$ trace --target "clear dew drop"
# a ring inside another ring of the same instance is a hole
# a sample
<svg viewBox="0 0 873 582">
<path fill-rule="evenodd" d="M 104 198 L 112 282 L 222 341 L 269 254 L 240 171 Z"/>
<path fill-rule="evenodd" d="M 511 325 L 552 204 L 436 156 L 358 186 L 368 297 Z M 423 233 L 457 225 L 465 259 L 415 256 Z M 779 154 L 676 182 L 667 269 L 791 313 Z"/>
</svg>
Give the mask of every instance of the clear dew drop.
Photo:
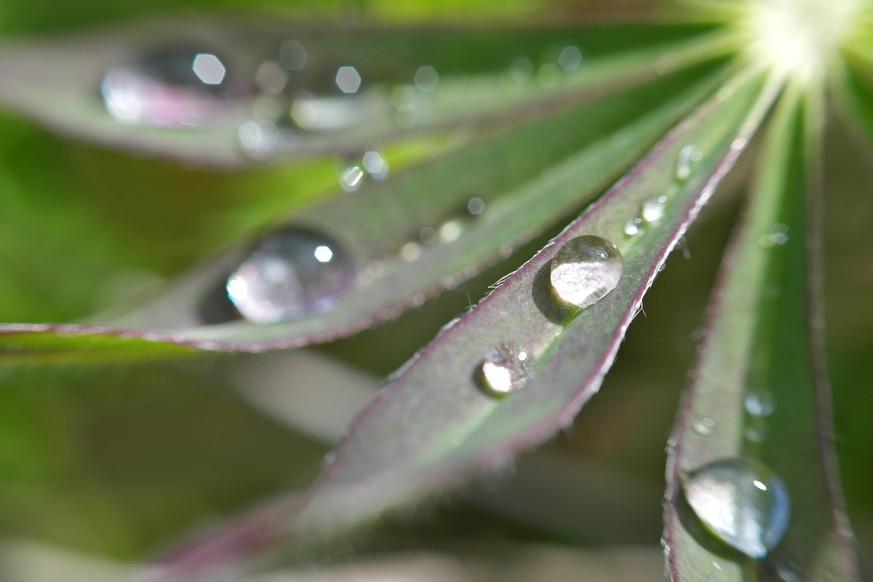
<svg viewBox="0 0 873 582">
<path fill-rule="evenodd" d="M 744 409 L 751 415 L 757 417 L 765 417 L 771 415 L 775 410 L 775 401 L 772 393 L 766 390 L 755 390 L 757 391 L 747 392 L 744 396 Z"/>
<path fill-rule="evenodd" d="M 326 235 L 305 229 L 289 227 L 269 234 L 262 238 L 243 262 L 229 277 L 226 285 L 228 296 L 244 318 L 255 323 L 266 323 L 299 318 L 327 311 L 333 307 L 338 299 L 352 287 L 357 271 L 353 258 L 340 244 Z"/>
<path fill-rule="evenodd" d="M 100 88 L 105 107 L 113 118 L 122 123 L 170 127 L 206 125 L 219 119 L 226 115 L 234 97 L 240 93 L 240 88 L 229 73 L 224 60 L 214 53 L 204 50 L 180 47 L 149 52 L 130 64 L 112 68 L 105 73 Z"/>
<path fill-rule="evenodd" d="M 337 69 L 335 80 L 336 84 L 342 93 L 349 94 L 353 94 L 358 92 L 362 83 L 362 77 L 354 66 L 342 66 Z"/>
<path fill-rule="evenodd" d="M 377 151 L 373 150 L 364 153 L 362 157 L 362 164 L 368 175 L 377 180 L 384 179 L 388 174 L 389 166 L 383 155 Z"/>
<path fill-rule="evenodd" d="M 593 235 L 585 235 L 573 239 L 564 244 L 551 261 L 550 270 L 550 282 L 553 293 L 562 302 L 583 308 L 593 305 L 613 290 L 617 285 L 622 273 L 623 263 L 621 254 L 614 244 L 607 240 Z"/>
<path fill-rule="evenodd" d="M 358 164 L 353 164 L 341 170 L 339 181 L 341 188 L 347 192 L 353 192 L 358 190 L 362 183 L 364 176 L 364 170 Z"/>
<path fill-rule="evenodd" d="M 693 145 L 685 145 L 679 150 L 676 161 L 675 172 L 676 179 L 680 181 L 686 181 L 690 176 L 694 165 L 702 159 L 703 153 Z"/>
<path fill-rule="evenodd" d="M 759 245 L 765 248 L 776 246 L 781 246 L 787 243 L 789 239 L 788 234 L 789 226 L 779 223 L 773 225 L 769 230 L 769 231 L 761 235 L 758 240 Z"/>
<path fill-rule="evenodd" d="M 469 214 L 473 216 L 477 216 L 482 215 L 486 208 L 486 203 L 482 198 L 478 197 L 473 197 L 468 201 L 467 206 L 467 210 Z"/>
<path fill-rule="evenodd" d="M 529 356 L 525 350 L 517 352 L 506 345 L 499 345 L 491 350 L 484 360 L 479 365 L 476 372 L 476 380 L 480 387 L 491 396 L 502 397 L 522 389 L 528 381 L 528 375 L 527 368 Z"/>
<path fill-rule="evenodd" d="M 643 222 L 642 218 L 638 217 L 631 217 L 625 224 L 623 228 L 623 232 L 626 236 L 631 237 L 636 236 L 642 233 L 643 227 Z"/>
<path fill-rule="evenodd" d="M 701 522 L 719 539 L 736 550 L 752 558 L 761 559 L 780 543 L 788 526 L 790 514 L 790 502 L 787 490 L 782 480 L 765 465 L 749 459 L 733 458 L 714 461 L 687 475 L 683 480 L 683 488 L 687 501 Z"/>
<path fill-rule="evenodd" d="M 650 224 L 658 222 L 663 218 L 665 210 L 665 205 L 667 201 L 667 197 L 663 195 L 657 197 L 651 198 L 643 202 L 641 209 L 641 217 L 643 221 Z"/>
<path fill-rule="evenodd" d="M 716 423 L 712 418 L 707 417 L 703 417 L 694 423 L 692 428 L 693 428 L 695 432 L 702 436 L 707 436 L 713 433 Z"/>
</svg>

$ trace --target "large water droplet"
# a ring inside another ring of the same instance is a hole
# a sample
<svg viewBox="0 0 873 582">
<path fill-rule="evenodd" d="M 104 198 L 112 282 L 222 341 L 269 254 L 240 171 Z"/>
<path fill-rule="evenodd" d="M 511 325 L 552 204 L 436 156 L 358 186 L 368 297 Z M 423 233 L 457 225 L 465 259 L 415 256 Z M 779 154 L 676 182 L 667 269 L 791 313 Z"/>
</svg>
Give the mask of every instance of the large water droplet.
<svg viewBox="0 0 873 582">
<path fill-rule="evenodd" d="M 227 281 L 227 294 L 243 317 L 256 323 L 267 323 L 304 317 L 331 309 L 342 295 L 350 289 L 356 276 L 356 267 L 350 254 L 335 241 L 326 235 L 305 229 L 289 227 L 266 235 Z"/>
<path fill-rule="evenodd" d="M 176 48 L 151 52 L 131 64 L 110 69 L 102 78 L 101 91 L 105 106 L 110 114 L 117 120 L 124 123 L 164 126 L 185 126 L 202 125 L 226 116 L 231 98 L 240 93 L 240 88 L 229 73 L 224 60 L 212 52 L 188 48 Z"/>
<path fill-rule="evenodd" d="M 528 379 L 528 373 L 526 368 L 529 357 L 526 351 L 517 352 L 505 345 L 499 345 L 491 350 L 486 358 L 482 361 L 477 370 L 477 381 L 483 390 L 494 396 L 502 397 L 523 388 Z"/>
<path fill-rule="evenodd" d="M 622 272 L 623 263 L 621 254 L 614 244 L 598 236 L 586 235 L 571 239 L 559 250 L 551 261 L 550 272 L 550 281 L 553 292 L 561 301 L 583 308 L 594 304 L 614 289 L 618 283 Z"/>
<path fill-rule="evenodd" d="M 683 488 L 689 504 L 703 524 L 722 541 L 745 555 L 758 559 L 762 558 L 780 543 L 788 526 L 790 511 L 790 502 L 784 482 L 772 471 L 762 464 L 748 459 L 733 458 L 711 462 L 683 478 Z"/>
</svg>

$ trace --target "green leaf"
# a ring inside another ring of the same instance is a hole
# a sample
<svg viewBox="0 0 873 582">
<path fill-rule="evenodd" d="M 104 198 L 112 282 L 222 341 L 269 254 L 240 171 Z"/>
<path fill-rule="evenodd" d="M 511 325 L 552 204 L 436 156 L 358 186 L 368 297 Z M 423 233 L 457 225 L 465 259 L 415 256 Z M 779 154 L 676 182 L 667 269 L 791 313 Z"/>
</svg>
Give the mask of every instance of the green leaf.
<svg viewBox="0 0 873 582">
<path fill-rule="evenodd" d="M 608 25 L 553 29 L 547 27 L 492 30 L 471 28 L 389 29 L 303 26 L 259 18 L 187 18 L 152 20 L 75 37 L 12 43 L 0 49 L 0 103 L 66 134 L 142 154 L 162 156 L 195 164 L 228 168 L 251 164 L 254 158 L 300 159 L 326 154 L 350 156 L 410 133 L 420 133 L 462 123 L 484 125 L 506 109 L 616 77 L 615 73 L 661 70 L 692 54 L 676 48 L 712 30 L 706 25 L 637 26 L 633 33 Z M 127 66 L 153 51 L 177 46 L 219 54 L 227 66 L 227 84 L 237 87 L 239 96 L 228 100 L 204 122 L 191 120 L 169 127 L 152 127 L 119 122 L 109 114 L 100 97 L 102 78 L 113 67 Z M 304 57 L 279 74 L 290 77 L 286 88 L 277 98 L 256 90 L 259 67 L 264 63 L 278 63 L 284 41 L 296 41 Z M 237 136 L 242 123 L 254 120 L 270 144 L 244 149 Z M 353 65 L 362 80 L 361 90 L 346 96 L 335 85 L 339 68 Z M 414 79 L 421 66 L 430 67 L 439 80 L 434 87 L 417 88 Z M 563 62 L 569 73 L 561 71 L 559 56 L 564 47 L 576 47 L 582 60 Z M 265 102 L 281 115 L 278 129 L 264 110 Z M 281 128 L 290 107 L 296 130 Z"/>
<path fill-rule="evenodd" d="M 819 151 L 823 121 L 819 94 L 802 95 L 800 87 L 790 87 L 769 129 L 758 175 L 744 220 L 722 270 L 721 280 L 710 310 L 707 335 L 671 441 L 664 541 L 671 577 L 675 580 L 855 580 L 858 574 L 838 481 L 830 420 L 829 393 L 823 361 L 818 314 L 821 299 L 816 278 L 820 272 L 816 257 L 821 251 L 815 220 L 820 216 Z M 790 521 L 783 541 L 762 560 L 750 559 L 710 534 L 688 504 L 680 489 L 695 471 L 714 461 L 739 458 L 752 460 L 770 469 L 785 482 L 790 504 Z"/>
<path fill-rule="evenodd" d="M 584 403 L 596 392 L 632 319 L 640 310 L 642 298 L 669 254 L 761 122 L 778 90 L 778 83 L 765 83 L 760 74 L 749 72 L 742 74 L 682 122 L 629 173 L 530 261 L 499 283 L 487 298 L 451 324 L 401 369 L 356 420 L 317 481 L 303 497 L 264 508 L 169 559 L 168 576 L 191 574 L 287 539 L 303 543 L 359 525 L 392 506 L 423 498 L 456 485 L 473 473 L 495 468 L 524 450 L 542 443 L 570 422 Z M 569 310 L 558 304 L 548 285 L 550 264 L 558 251 L 571 239 L 592 233 L 616 243 L 623 256 L 623 270 L 614 290 L 585 310 Z M 482 389 L 479 372 L 490 351 L 504 344 L 512 357 L 524 350 L 524 388 L 497 399 Z M 625 236 L 626 221 L 639 215 L 642 204 L 664 194 L 663 214 L 643 227 L 640 236 Z M 704 154 L 693 158 L 691 171 L 677 173 L 677 160 L 684 158 L 691 144 Z"/>
<path fill-rule="evenodd" d="M 575 107 L 555 103 L 534 120 L 520 120 L 506 131 L 397 174 L 380 183 L 370 183 L 354 195 L 331 199 L 295 217 L 293 225 L 328 234 L 353 252 L 362 269 L 353 286 L 330 311 L 294 321 L 263 325 L 239 321 L 204 326 L 203 306 L 217 304 L 219 312 L 232 310 L 223 290 L 227 275 L 244 259 L 247 248 L 232 250 L 190 275 L 155 301 L 127 314 L 109 319 L 109 326 L 70 325 L 0 325 L 0 344 L 9 359 L 22 343 L 59 353 L 76 349 L 80 342 L 113 352 L 111 336 L 190 345 L 205 349 L 254 351 L 296 346 L 346 335 L 393 316 L 443 288 L 456 284 L 585 204 L 632 163 L 672 125 L 711 92 L 722 74 L 709 63 L 589 101 L 584 91 Z M 420 229 L 452 222 L 462 230 L 457 240 L 430 245 L 415 243 Z M 477 217 L 465 213 L 469 199 L 478 196 L 486 203 L 486 211 Z M 421 255 L 410 261 L 398 252 L 412 241 Z M 110 335 L 100 341 L 89 339 L 97 335 Z M 99 357 L 98 349 L 89 349 L 93 357 Z M 41 337 L 26 339 L 27 332 Z"/>
</svg>

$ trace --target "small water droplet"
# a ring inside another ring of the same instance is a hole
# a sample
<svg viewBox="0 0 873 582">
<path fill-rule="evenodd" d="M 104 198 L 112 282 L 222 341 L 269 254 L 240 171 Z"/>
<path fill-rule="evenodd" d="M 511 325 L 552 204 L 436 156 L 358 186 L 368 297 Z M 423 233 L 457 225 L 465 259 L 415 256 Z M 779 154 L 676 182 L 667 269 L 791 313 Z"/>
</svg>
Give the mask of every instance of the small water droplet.
<svg viewBox="0 0 873 582">
<path fill-rule="evenodd" d="M 131 64 L 113 68 L 106 72 L 101 83 L 101 91 L 106 109 L 118 122 L 162 126 L 193 126 L 208 123 L 226 115 L 231 99 L 240 93 L 238 84 L 231 79 L 223 59 L 211 52 L 187 48 L 176 48 L 150 52 Z"/>
<path fill-rule="evenodd" d="M 715 421 L 711 418 L 707 417 L 703 417 L 693 424 L 693 428 L 697 433 L 703 436 L 707 436 L 712 434 L 715 428 Z"/>
<path fill-rule="evenodd" d="M 576 45 L 571 45 L 563 48 L 558 57 L 558 63 L 561 69 L 568 72 L 579 68 L 583 56 L 581 51 Z"/>
<path fill-rule="evenodd" d="M 511 348 L 505 345 L 501 345 L 492 349 L 487 356 L 480 364 L 477 370 L 477 382 L 481 388 L 493 396 L 502 397 L 519 390 L 527 383 L 528 375 L 526 368 L 527 352 L 519 352 L 525 354 L 525 358 L 521 359 Z"/>
<path fill-rule="evenodd" d="M 784 224 L 779 223 L 772 226 L 767 233 L 761 235 L 758 240 L 760 246 L 767 248 L 767 247 L 780 246 L 785 244 L 789 241 L 788 233 L 789 227 Z"/>
<path fill-rule="evenodd" d="M 275 150 L 280 138 L 280 130 L 272 123 L 259 123 L 251 120 L 241 123 L 238 129 L 237 136 L 238 142 L 244 153 L 249 156 L 255 158 L 260 158 L 265 157 Z"/>
<path fill-rule="evenodd" d="M 419 238 L 421 242 L 427 245 L 433 244 L 437 242 L 437 232 L 434 228 L 430 227 L 425 227 L 420 230 L 419 234 Z"/>
<path fill-rule="evenodd" d="M 439 239 L 443 242 L 452 242 L 460 238 L 463 231 L 463 227 L 460 221 L 456 220 L 449 220 L 442 224 L 439 229 L 438 232 Z"/>
<path fill-rule="evenodd" d="M 421 247 L 418 243 L 412 242 L 407 242 L 400 247 L 399 254 L 403 261 L 412 262 L 418 259 L 421 255 Z"/>
<path fill-rule="evenodd" d="M 467 206 L 467 210 L 471 215 L 476 216 L 480 215 L 485 211 L 486 205 L 483 199 L 479 197 L 472 197 L 468 202 Z"/>
<path fill-rule="evenodd" d="M 712 564 L 715 569 L 720 571 L 722 568 L 718 561 L 712 561 Z"/>
<path fill-rule="evenodd" d="M 667 201 L 667 197 L 663 195 L 646 200 L 642 205 L 641 212 L 641 218 L 648 223 L 656 223 L 662 219 L 665 211 L 665 205 Z"/>
<path fill-rule="evenodd" d="M 598 236 L 584 235 L 573 239 L 564 244 L 551 261 L 550 270 L 550 281 L 553 292 L 563 302 L 583 308 L 593 305 L 613 290 L 617 285 L 622 273 L 623 263 L 621 254 L 614 244 Z"/>
<path fill-rule="evenodd" d="M 339 181 L 341 188 L 347 192 L 352 192 L 356 191 L 360 188 L 364 175 L 363 169 L 358 164 L 354 164 L 347 167 L 341 172 Z"/>
<path fill-rule="evenodd" d="M 745 439 L 754 443 L 761 443 L 765 441 L 767 437 L 767 427 L 765 423 L 762 419 L 762 417 L 753 417 L 746 427 L 745 426 L 744 435 Z"/>
<path fill-rule="evenodd" d="M 364 168 L 371 177 L 377 180 L 384 179 L 388 174 L 388 165 L 386 160 L 379 152 L 370 150 L 364 153 L 362 157 L 362 164 Z"/>
<path fill-rule="evenodd" d="M 308 52 L 302 44 L 296 40 L 287 40 L 281 46 L 279 52 L 279 58 L 282 64 L 290 71 L 300 71 L 304 69 L 308 60 Z"/>
<path fill-rule="evenodd" d="M 352 66 L 342 66 L 338 68 L 335 79 L 337 87 L 345 94 L 353 94 L 358 92 L 362 83 L 362 79 L 356 68 Z"/>
<path fill-rule="evenodd" d="M 436 70 L 431 66 L 422 66 L 417 69 L 414 78 L 414 82 L 417 89 L 422 92 L 429 93 L 435 91 L 438 85 L 440 77 Z"/>
<path fill-rule="evenodd" d="M 686 181 L 690 176 L 692 171 L 693 165 L 701 160 L 703 155 L 701 151 L 697 149 L 694 145 L 685 145 L 679 150 L 676 161 L 675 174 L 676 178 L 680 181 Z"/>
<path fill-rule="evenodd" d="M 643 220 L 639 217 L 631 217 L 625 224 L 623 228 L 624 234 L 629 237 L 636 236 L 642 233 Z"/>
<path fill-rule="evenodd" d="M 300 228 L 287 227 L 269 234 L 262 238 L 243 262 L 231 275 L 227 282 L 227 294 L 241 315 L 251 322 L 267 323 L 304 317 L 331 309 L 342 295 L 350 289 L 357 274 L 354 262 L 350 254 L 333 239 L 323 234 Z"/>
<path fill-rule="evenodd" d="M 790 512 L 790 502 L 787 490 L 783 482 L 772 470 L 760 463 L 748 459 L 732 458 L 712 462 L 691 473 L 683 479 L 683 488 L 689 504 L 703 524 L 722 541 L 745 555 L 758 559 L 762 558 L 781 542 L 788 525 Z"/>
<path fill-rule="evenodd" d="M 763 417 L 771 415 L 775 409 L 775 402 L 772 393 L 766 390 L 756 390 L 745 394 L 744 399 L 744 406 L 747 412 L 752 416 Z"/>
</svg>

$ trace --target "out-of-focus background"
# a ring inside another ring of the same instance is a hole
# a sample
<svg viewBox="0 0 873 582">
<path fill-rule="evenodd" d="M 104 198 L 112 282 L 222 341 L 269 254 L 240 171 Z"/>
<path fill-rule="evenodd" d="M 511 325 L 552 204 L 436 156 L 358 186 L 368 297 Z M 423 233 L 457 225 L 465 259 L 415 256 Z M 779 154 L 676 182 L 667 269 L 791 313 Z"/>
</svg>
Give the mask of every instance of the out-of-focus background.
<svg viewBox="0 0 873 582">
<path fill-rule="evenodd" d="M 390 323 L 348 339 L 297 353 L 221 357 L 155 364 L 0 367 L 0 580 L 73 580 L 113 579 L 119 574 L 112 563 L 141 559 L 195 528 L 205 527 L 263 497 L 307 486 L 343 424 L 389 374 L 450 319 L 478 299 L 509 266 L 507 262 Z M 722 250 L 739 209 L 743 180 L 734 179 L 726 186 L 687 237 L 687 253 L 676 253 L 649 295 L 603 388 L 568 431 L 498 475 L 484 477 L 466 489 L 406 511 L 312 561 L 334 564 L 313 579 L 494 580 L 570 579 L 662 580 L 660 539 L 665 447 L 699 334 L 704 308 Z M 227 175 L 138 158 L 57 136 L 8 113 L 0 113 L 0 321 L 62 321 L 87 316 L 129 289 L 154 286 L 226 242 L 229 222 L 255 197 L 282 197 L 288 176 L 276 169 Z M 868 482 L 873 460 L 873 300 L 873 176 L 861 161 L 851 137 L 834 126 L 828 155 L 827 276 L 828 349 L 833 383 L 837 442 L 845 491 L 867 573 L 873 573 L 873 491 Z M 0 5 L 0 40 L 83 30 L 90 26 L 191 8 L 270 12 L 317 22 L 509 22 L 530 15 L 557 21 L 577 13 L 579 5 L 539 0 L 388 0 L 267 2 L 243 0 L 83 0 L 63 4 L 50 0 L 5 0 Z M 515 253 L 510 262 L 524 260 L 536 247 L 532 245 Z M 37 237 L 27 225 L 43 225 Z M 72 236 L 80 246 L 61 244 Z"/>
</svg>

